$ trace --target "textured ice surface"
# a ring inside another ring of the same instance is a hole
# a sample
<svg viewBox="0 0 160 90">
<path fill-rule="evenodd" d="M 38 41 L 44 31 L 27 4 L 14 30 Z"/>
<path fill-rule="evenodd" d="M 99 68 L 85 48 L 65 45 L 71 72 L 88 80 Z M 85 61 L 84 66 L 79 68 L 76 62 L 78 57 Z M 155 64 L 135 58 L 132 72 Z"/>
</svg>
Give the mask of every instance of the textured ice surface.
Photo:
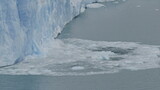
<svg viewBox="0 0 160 90">
<path fill-rule="evenodd" d="M 88 75 L 106 73 L 112 73 L 117 72 L 123 69 L 133 70 L 137 70 L 155 68 L 159 68 L 160 66 L 160 50 L 158 46 L 139 44 L 141 43 L 129 42 L 115 42 L 97 41 L 93 41 L 77 39 L 70 39 L 58 40 L 58 39 L 53 42 L 43 47 L 45 47 L 43 51 L 47 53 L 45 56 L 41 56 L 37 55 L 33 56 L 29 56 L 23 61 L 22 62 L 15 65 L 3 68 L 0 68 L 0 74 L 22 75 L 51 75 L 55 76 L 66 75 Z"/>
<path fill-rule="evenodd" d="M 42 53 L 43 45 L 51 41 L 53 42 L 54 38 L 60 33 L 64 26 L 64 25 L 70 21 L 81 12 L 84 11 L 84 7 L 88 4 L 94 2 L 101 1 L 108 1 L 106 0 L 0 0 L 0 67 L 3 66 L 12 64 L 17 63 L 24 59 L 24 57 L 28 55 L 37 54 L 37 55 Z"/>
</svg>

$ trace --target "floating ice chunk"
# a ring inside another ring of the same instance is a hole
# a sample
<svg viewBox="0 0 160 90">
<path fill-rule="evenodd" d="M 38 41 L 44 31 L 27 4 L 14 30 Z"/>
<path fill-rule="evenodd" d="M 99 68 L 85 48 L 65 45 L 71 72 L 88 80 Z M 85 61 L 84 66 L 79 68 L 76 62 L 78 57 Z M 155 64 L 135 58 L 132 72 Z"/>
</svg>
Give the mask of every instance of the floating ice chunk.
<svg viewBox="0 0 160 90">
<path fill-rule="evenodd" d="M 75 70 L 81 70 L 86 69 L 82 66 L 74 66 L 70 69 Z"/>
<path fill-rule="evenodd" d="M 91 3 L 93 4 L 89 4 L 85 7 L 90 8 L 95 8 L 106 7 L 102 4 L 96 3 Z"/>
<path fill-rule="evenodd" d="M 83 13 L 86 9 L 83 7 L 81 9 L 81 13 Z"/>
</svg>

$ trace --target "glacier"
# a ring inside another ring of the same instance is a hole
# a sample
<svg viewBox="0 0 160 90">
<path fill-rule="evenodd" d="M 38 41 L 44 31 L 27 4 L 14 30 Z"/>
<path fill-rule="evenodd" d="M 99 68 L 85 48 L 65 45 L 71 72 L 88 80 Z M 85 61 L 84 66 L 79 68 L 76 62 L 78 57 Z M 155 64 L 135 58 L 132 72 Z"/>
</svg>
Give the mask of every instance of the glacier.
<svg viewBox="0 0 160 90">
<path fill-rule="evenodd" d="M 156 45 L 148 45 L 136 42 L 117 42 L 97 41 L 85 40 L 72 38 L 68 39 L 56 39 L 57 35 L 62 31 L 66 24 L 70 22 L 75 17 L 84 12 L 86 8 L 91 8 L 106 7 L 101 4 L 97 4 L 97 2 L 112 1 L 115 0 L 0 0 L 0 74 L 19 75 L 49 75 L 53 76 L 70 75 L 87 75 L 109 73 L 114 73 L 124 69 L 131 70 L 139 70 L 155 68 L 160 68 L 160 46 Z"/>
<path fill-rule="evenodd" d="M 0 0 L 0 66 L 4 66 L 14 64 L 19 62 L 23 60 L 25 56 L 29 55 L 38 54 L 44 54 L 42 50 L 44 44 L 50 42 L 54 42 L 54 38 L 61 32 L 66 23 L 70 21 L 76 16 L 80 14 L 82 9 L 84 9 L 87 4 L 94 2 L 99 2 L 108 1 L 106 0 Z"/>
</svg>

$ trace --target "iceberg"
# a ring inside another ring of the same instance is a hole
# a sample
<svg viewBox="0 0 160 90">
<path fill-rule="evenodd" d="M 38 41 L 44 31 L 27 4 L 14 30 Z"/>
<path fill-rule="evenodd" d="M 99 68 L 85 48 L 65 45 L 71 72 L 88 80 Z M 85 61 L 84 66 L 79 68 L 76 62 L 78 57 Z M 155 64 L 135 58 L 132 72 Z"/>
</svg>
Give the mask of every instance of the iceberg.
<svg viewBox="0 0 160 90">
<path fill-rule="evenodd" d="M 42 47 L 43 49 L 43 45 L 49 42 L 54 42 L 54 38 L 61 32 L 66 23 L 70 21 L 76 16 L 80 14 L 82 9 L 88 4 L 94 2 L 99 2 L 108 1 L 106 0 L 8 0 L 0 0 L 0 66 L 4 66 L 14 64 L 19 62 L 23 60 L 25 56 L 29 55 L 38 54 L 43 54 Z"/>
</svg>

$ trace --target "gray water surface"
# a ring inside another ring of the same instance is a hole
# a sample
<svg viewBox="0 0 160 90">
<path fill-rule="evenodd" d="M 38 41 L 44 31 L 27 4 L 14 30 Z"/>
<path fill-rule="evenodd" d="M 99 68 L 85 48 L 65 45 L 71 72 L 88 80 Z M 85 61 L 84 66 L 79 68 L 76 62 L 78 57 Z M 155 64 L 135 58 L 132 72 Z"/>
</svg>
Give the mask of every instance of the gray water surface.
<svg viewBox="0 0 160 90">
<path fill-rule="evenodd" d="M 20 76 L 4 75 L 0 75 L 0 90 L 160 90 L 160 70 L 158 69 L 153 69 L 149 70 L 145 70 L 133 72 L 131 71 L 123 71 L 119 73 L 113 74 L 94 75 L 92 76 L 63 76 L 59 77 L 41 76 L 29 76 L 31 75 L 25 76 Z"/>
<path fill-rule="evenodd" d="M 87 9 L 87 11 L 79 16 L 79 17 L 75 19 L 65 27 L 64 31 L 62 33 L 58 38 L 76 38 L 94 40 L 113 41 L 122 41 L 137 42 L 141 42 L 147 44 L 160 44 L 160 17 L 160 0 L 125 0 L 127 1 L 121 0 L 116 0 L 120 2 L 119 3 L 111 2 L 107 3 L 103 3 L 107 6 L 105 8 L 91 9 Z"/>
</svg>

